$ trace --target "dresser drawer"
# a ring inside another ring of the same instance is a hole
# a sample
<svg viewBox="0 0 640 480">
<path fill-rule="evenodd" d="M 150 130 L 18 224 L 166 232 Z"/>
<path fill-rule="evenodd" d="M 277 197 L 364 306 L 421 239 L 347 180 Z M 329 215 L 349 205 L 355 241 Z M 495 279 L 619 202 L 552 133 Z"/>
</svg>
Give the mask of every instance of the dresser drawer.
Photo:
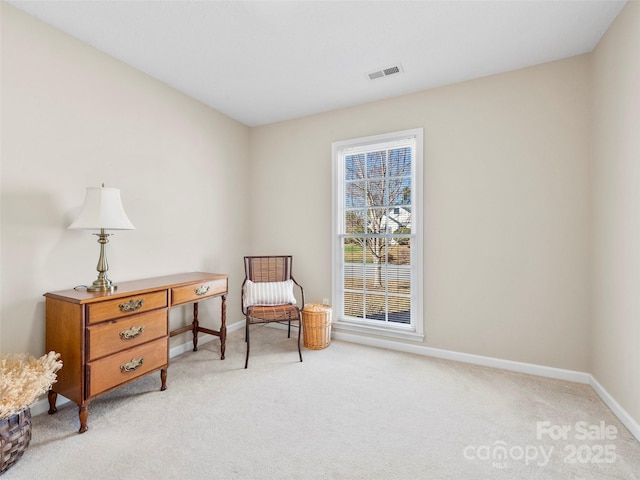
<svg viewBox="0 0 640 480">
<path fill-rule="evenodd" d="M 91 326 L 87 329 L 88 347 L 88 360 L 94 360 L 138 345 L 168 335 L 167 314 L 167 308 L 130 316 L 120 319 L 107 321 Z"/>
<path fill-rule="evenodd" d="M 164 366 L 168 365 L 168 338 L 165 337 L 113 355 L 88 363 L 87 368 L 88 382 L 88 398 L 129 381 Z"/>
<path fill-rule="evenodd" d="M 98 303 L 93 303 L 88 305 L 88 324 L 94 324 L 109 319 L 113 319 L 136 314 L 159 308 L 167 307 L 167 290 L 161 291 L 106 301 Z"/>
<path fill-rule="evenodd" d="M 200 299 L 224 293 L 227 291 L 227 279 L 225 278 L 194 284 L 181 287 L 172 288 L 172 305 L 197 301 Z"/>
</svg>

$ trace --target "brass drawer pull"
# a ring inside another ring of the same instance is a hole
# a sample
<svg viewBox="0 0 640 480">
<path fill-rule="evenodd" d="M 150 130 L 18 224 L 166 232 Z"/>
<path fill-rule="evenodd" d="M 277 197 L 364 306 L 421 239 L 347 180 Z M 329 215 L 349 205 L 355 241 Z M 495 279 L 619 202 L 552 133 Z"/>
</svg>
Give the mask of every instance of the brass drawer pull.
<svg viewBox="0 0 640 480">
<path fill-rule="evenodd" d="M 194 290 L 195 294 L 198 295 L 204 295 L 209 291 L 210 287 L 211 286 L 206 285 L 202 285 Z"/>
<path fill-rule="evenodd" d="M 119 304 L 119 307 L 122 312 L 131 312 L 136 310 L 142 307 L 144 303 L 144 299 L 137 300 L 133 299 L 128 302 Z"/>
<path fill-rule="evenodd" d="M 119 334 L 120 338 L 124 340 L 133 339 L 137 337 L 143 333 L 144 331 L 144 325 L 143 325 L 136 327 L 134 326 L 130 327 L 130 329 L 122 331 Z"/>
<path fill-rule="evenodd" d="M 125 373 L 126 372 L 130 372 L 134 371 L 142 365 L 144 361 L 144 357 L 137 359 L 134 358 L 129 362 L 120 366 L 120 368 L 121 372 Z"/>
</svg>

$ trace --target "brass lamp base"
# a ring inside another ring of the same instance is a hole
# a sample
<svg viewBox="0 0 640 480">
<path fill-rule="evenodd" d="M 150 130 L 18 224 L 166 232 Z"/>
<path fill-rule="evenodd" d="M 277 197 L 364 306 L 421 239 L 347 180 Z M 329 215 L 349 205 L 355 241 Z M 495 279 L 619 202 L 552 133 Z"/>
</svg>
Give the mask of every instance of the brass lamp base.
<svg viewBox="0 0 640 480">
<path fill-rule="evenodd" d="M 118 286 L 112 282 L 108 279 L 102 279 L 98 278 L 98 279 L 94 281 L 92 285 L 87 287 L 87 291 L 92 292 L 114 291 Z"/>
<path fill-rule="evenodd" d="M 93 285 L 87 287 L 87 291 L 92 292 L 110 292 L 116 289 L 117 285 L 112 282 L 107 276 L 108 266 L 106 255 L 106 244 L 109 242 L 108 237 L 111 235 L 106 233 L 104 229 L 101 229 L 99 234 L 94 234 L 98 236 L 98 242 L 100 245 L 100 253 L 99 260 L 97 265 L 98 277 L 92 284 Z"/>
</svg>

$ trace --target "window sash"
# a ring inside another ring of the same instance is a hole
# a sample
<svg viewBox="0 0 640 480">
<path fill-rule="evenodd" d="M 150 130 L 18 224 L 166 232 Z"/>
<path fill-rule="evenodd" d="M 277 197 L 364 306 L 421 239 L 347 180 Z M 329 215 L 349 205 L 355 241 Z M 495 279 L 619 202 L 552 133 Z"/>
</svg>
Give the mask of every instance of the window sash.
<svg viewBox="0 0 640 480">
<path fill-rule="evenodd" d="M 421 296 L 422 260 L 420 213 L 421 191 L 417 183 L 421 176 L 422 148 L 422 129 L 342 142 L 334 142 L 333 209 L 333 292 L 338 324 L 342 322 L 423 333 Z M 345 258 L 345 246 L 347 241 L 359 240 L 363 244 L 374 239 L 383 239 L 385 251 L 380 263 L 373 263 L 365 258 L 367 245 L 363 245 L 363 260 L 357 263 L 347 262 Z M 389 263 L 388 255 L 391 244 L 400 240 L 408 242 L 411 246 L 408 266 Z M 391 158 L 403 154 L 397 150 L 410 148 L 410 169 L 394 168 L 393 162 L 381 166 L 380 162 L 367 163 L 367 155 L 379 154 L 370 158 Z M 380 268 L 384 276 L 384 290 L 367 287 L 376 268 Z M 382 231 L 371 231 L 367 228 L 368 216 L 372 209 L 380 209 L 375 218 L 385 227 Z M 371 182 L 382 182 L 374 185 L 384 185 L 384 191 L 379 193 L 377 201 L 372 201 L 366 190 Z M 347 223 L 347 213 L 359 216 L 363 231 L 355 231 Z M 348 171 L 347 159 L 356 155 L 362 155 L 360 166 L 353 160 L 358 172 Z M 363 187 L 364 195 L 355 201 L 346 197 L 349 189 L 355 190 Z M 354 267 L 362 270 L 362 274 L 354 280 L 346 277 L 347 270 Z M 383 306 L 384 314 L 368 313 L 367 308 L 372 305 L 374 309 Z M 352 301 L 354 297 L 363 302 L 360 316 Z M 407 279 L 409 294 L 401 293 L 399 284 Z M 406 209 L 407 225 L 399 216 L 402 208 Z M 407 306 L 409 314 L 403 317 L 402 312 L 392 311 Z M 409 227 L 409 231 L 394 233 L 400 226 Z M 409 188 L 408 195 L 399 193 L 403 185 Z M 394 286 L 390 286 L 389 271 L 393 271 Z M 391 186 L 395 189 L 389 198 Z M 360 282 L 357 288 L 353 288 L 356 282 Z"/>
</svg>

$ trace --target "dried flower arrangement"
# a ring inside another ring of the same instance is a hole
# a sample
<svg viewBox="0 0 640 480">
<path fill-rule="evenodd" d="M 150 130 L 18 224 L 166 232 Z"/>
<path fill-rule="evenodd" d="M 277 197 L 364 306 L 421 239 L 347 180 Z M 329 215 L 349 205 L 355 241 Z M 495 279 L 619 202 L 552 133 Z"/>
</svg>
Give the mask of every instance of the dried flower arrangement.
<svg viewBox="0 0 640 480">
<path fill-rule="evenodd" d="M 56 373 L 62 366 L 62 361 L 59 360 L 60 354 L 52 351 L 37 359 L 29 354 L 0 354 L 0 420 L 4 419 L 16 414 L 33 403 L 38 396 L 48 391 L 57 378 Z"/>
</svg>

